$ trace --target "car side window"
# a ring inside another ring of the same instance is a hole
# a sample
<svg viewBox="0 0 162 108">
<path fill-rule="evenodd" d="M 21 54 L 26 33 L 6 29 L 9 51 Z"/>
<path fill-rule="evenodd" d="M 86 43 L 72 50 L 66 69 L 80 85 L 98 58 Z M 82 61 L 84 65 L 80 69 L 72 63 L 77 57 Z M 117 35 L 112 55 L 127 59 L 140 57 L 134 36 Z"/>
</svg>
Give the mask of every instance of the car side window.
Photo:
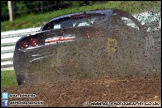
<svg viewBox="0 0 162 108">
<path fill-rule="evenodd" d="M 73 27 L 74 23 L 74 19 L 64 18 L 65 19 L 60 19 L 53 22 L 53 28 L 51 29 L 60 29 Z"/>
<path fill-rule="evenodd" d="M 121 17 L 121 18 L 125 25 L 127 25 L 127 26 L 139 29 L 139 28 L 136 24 L 135 22 L 130 19 L 126 17 Z"/>
<path fill-rule="evenodd" d="M 126 26 L 138 29 L 141 29 L 142 27 L 141 23 L 137 20 L 139 19 L 137 19 L 129 13 L 125 11 L 122 11 L 118 9 L 115 9 L 114 12 L 114 14 L 118 15 L 120 20 L 123 20 L 121 22 L 125 24 L 123 25 L 127 25 Z"/>
</svg>

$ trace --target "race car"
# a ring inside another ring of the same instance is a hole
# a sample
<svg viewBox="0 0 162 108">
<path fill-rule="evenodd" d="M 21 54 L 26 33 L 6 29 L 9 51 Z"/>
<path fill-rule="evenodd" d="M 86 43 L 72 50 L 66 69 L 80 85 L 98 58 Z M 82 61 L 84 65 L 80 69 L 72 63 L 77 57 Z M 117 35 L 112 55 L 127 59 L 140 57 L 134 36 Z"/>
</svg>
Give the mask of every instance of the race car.
<svg viewBox="0 0 162 108">
<path fill-rule="evenodd" d="M 63 15 L 52 19 L 44 25 L 42 27 L 38 33 L 24 36 L 16 42 L 15 50 L 13 59 L 13 63 L 16 75 L 17 82 L 19 85 L 24 84 L 35 84 L 48 82 L 65 81 L 77 79 L 88 78 L 94 78 L 104 76 L 123 76 L 132 75 L 159 74 L 161 70 L 161 60 L 160 62 L 161 55 L 159 51 L 161 49 L 161 45 L 152 43 L 154 39 L 154 41 L 161 42 L 161 31 L 151 32 L 147 31 L 149 26 L 152 26 L 148 24 L 146 26 L 141 24 L 141 22 L 130 14 L 130 13 L 122 10 L 116 9 L 107 9 L 103 10 L 94 10 Z M 150 44 L 148 45 L 146 41 L 148 36 L 153 37 Z M 125 20 L 131 21 L 132 24 L 128 24 Z M 147 47 L 150 45 L 154 47 Z"/>
</svg>

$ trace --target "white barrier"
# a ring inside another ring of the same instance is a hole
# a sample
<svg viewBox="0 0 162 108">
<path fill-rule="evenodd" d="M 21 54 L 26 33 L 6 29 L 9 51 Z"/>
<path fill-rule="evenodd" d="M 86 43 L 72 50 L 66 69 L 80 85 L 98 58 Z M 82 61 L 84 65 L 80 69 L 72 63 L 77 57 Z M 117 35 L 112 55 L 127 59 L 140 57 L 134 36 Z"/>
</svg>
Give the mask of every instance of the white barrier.
<svg viewBox="0 0 162 108">
<path fill-rule="evenodd" d="M 13 30 L 9 31 L 1 32 L 1 39 L 5 38 L 14 37 L 20 37 L 24 35 L 30 34 L 31 33 L 35 33 L 35 32 L 40 30 L 40 27 L 35 27 L 37 28 L 32 28 L 17 30 Z"/>
</svg>

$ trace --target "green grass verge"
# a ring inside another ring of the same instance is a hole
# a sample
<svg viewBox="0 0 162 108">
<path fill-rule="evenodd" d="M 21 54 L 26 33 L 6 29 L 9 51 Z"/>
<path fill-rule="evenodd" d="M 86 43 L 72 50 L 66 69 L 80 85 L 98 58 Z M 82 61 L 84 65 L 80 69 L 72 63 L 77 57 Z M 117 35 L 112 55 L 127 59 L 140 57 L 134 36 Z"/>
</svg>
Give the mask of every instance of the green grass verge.
<svg viewBox="0 0 162 108">
<path fill-rule="evenodd" d="M 4 31 L 10 30 L 25 29 L 23 28 L 38 27 L 44 25 L 46 22 L 55 17 L 58 16 L 65 14 L 76 12 L 91 10 L 102 9 L 115 8 L 124 10 L 129 12 L 133 14 L 140 13 L 138 12 L 143 12 L 147 10 L 161 11 L 161 1 L 125 1 L 110 1 L 110 2 L 91 5 L 91 6 L 73 7 L 72 8 L 62 9 L 50 12 L 38 14 L 32 14 L 25 16 L 20 17 L 15 19 L 13 22 L 5 21 L 1 22 L 1 32 Z"/>
<path fill-rule="evenodd" d="M 8 70 L 4 71 L 1 71 L 1 87 L 6 87 L 13 86 L 17 86 L 16 77 L 15 76 L 15 72 L 12 70 Z"/>
</svg>

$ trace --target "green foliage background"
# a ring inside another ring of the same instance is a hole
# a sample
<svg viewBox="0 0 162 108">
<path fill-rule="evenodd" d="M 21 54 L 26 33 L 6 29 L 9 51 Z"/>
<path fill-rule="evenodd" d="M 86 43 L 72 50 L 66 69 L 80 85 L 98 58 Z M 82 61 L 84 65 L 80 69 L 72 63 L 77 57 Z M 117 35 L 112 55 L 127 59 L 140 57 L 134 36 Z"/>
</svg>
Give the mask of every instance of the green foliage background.
<svg viewBox="0 0 162 108">
<path fill-rule="evenodd" d="M 93 4 L 97 1 L 33 1 L 35 2 L 27 1 L 13 1 L 14 10 L 15 12 L 15 16 L 18 17 L 29 14 L 36 14 L 41 12 L 42 13 L 50 11 L 58 10 L 60 8 L 64 8 L 75 7 L 87 5 Z M 8 20 L 9 18 L 7 1 L 1 1 L 1 19 L 4 20 Z"/>
</svg>

